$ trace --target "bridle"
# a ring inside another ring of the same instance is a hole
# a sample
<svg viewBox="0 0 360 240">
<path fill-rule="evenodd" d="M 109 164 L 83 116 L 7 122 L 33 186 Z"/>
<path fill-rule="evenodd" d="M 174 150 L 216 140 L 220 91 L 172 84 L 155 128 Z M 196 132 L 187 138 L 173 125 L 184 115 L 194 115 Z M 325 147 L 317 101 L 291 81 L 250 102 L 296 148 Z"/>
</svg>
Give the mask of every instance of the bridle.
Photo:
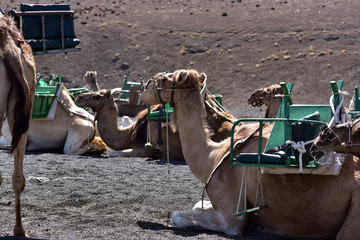
<svg viewBox="0 0 360 240">
<path fill-rule="evenodd" d="M 360 146 L 360 143 L 353 143 L 353 141 L 351 139 L 351 133 L 352 129 L 354 126 L 355 125 L 359 122 L 360 122 L 360 119 L 358 119 L 354 122 L 349 122 L 347 123 L 348 127 L 348 141 L 343 143 L 341 144 L 343 144 L 347 147 Z"/>
<path fill-rule="evenodd" d="M 170 106 L 173 107 L 174 107 L 174 97 L 175 91 L 194 90 L 200 91 L 201 90 L 197 87 L 191 88 L 182 88 L 178 87 L 175 80 L 172 81 L 171 86 L 170 88 L 166 88 L 162 87 L 161 80 L 162 79 L 157 79 L 153 78 L 149 80 L 151 81 L 151 80 L 155 81 L 158 98 L 161 104 L 166 104 L 166 100 L 165 102 L 161 97 L 161 91 L 171 91 L 171 95 Z M 173 73 L 162 73 L 161 76 L 166 77 Z"/>
<path fill-rule="evenodd" d="M 326 137 L 326 140 L 328 140 L 331 142 L 335 140 L 335 139 L 339 141 L 341 145 L 346 147 L 349 148 L 353 147 L 354 146 L 360 146 L 360 142 L 358 143 L 354 143 L 351 138 L 351 132 L 354 126 L 359 122 L 360 122 L 360 119 L 358 119 L 354 122 L 348 122 L 344 124 L 347 124 L 348 132 L 348 139 L 346 142 L 342 141 L 338 135 L 329 127 L 328 127 L 323 131 L 322 135 Z M 332 138 L 328 137 L 332 135 L 335 136 Z"/>
</svg>

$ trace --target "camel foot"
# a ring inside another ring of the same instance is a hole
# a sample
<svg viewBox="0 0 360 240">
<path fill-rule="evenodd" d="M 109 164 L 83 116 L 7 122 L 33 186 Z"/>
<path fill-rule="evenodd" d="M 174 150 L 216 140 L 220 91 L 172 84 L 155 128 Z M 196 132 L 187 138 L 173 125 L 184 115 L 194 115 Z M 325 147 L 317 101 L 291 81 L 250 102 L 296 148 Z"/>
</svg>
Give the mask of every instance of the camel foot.
<svg viewBox="0 0 360 240">
<path fill-rule="evenodd" d="M 13 230 L 13 232 L 14 236 L 25 237 L 29 237 L 25 232 L 24 228 L 21 226 L 15 226 Z"/>
</svg>

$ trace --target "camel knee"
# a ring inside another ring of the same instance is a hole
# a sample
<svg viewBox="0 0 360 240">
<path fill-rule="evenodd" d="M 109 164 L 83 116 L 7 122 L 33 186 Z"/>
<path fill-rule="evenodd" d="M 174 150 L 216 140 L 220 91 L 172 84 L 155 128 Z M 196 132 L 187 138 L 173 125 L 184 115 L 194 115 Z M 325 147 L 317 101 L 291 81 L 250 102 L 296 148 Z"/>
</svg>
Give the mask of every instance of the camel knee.
<svg viewBox="0 0 360 240">
<path fill-rule="evenodd" d="M 19 194 L 24 190 L 25 186 L 25 178 L 23 174 L 13 174 L 12 178 L 12 182 L 13 190 L 15 194 L 15 195 Z"/>
</svg>

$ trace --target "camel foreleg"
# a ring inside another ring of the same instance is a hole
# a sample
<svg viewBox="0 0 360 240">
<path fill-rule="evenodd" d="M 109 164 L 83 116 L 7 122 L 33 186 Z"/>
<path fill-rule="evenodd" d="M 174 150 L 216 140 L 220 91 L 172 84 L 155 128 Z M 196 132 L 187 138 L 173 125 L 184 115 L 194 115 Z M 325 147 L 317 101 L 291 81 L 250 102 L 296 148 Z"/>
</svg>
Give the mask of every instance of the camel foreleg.
<svg viewBox="0 0 360 240">
<path fill-rule="evenodd" d="M 18 145 L 14 151 L 14 170 L 12 178 L 12 183 L 13 189 L 15 196 L 15 205 L 16 223 L 13 232 L 15 236 L 20 236 L 25 237 L 25 231 L 22 225 L 21 214 L 21 194 L 25 187 L 25 178 L 23 174 L 23 163 L 27 138 L 27 134 L 23 134 L 23 135 L 20 140 Z"/>
<path fill-rule="evenodd" d="M 223 232 L 229 235 L 242 235 L 242 231 L 244 227 L 244 220 L 238 220 L 234 217 L 228 218 L 222 213 L 220 209 L 214 208 L 205 202 L 203 210 L 201 207 L 201 201 L 194 206 L 193 211 L 188 212 L 184 211 L 177 211 L 173 213 L 171 220 L 172 226 L 176 228 L 182 228 L 187 227 L 200 228 L 218 232 Z"/>
</svg>

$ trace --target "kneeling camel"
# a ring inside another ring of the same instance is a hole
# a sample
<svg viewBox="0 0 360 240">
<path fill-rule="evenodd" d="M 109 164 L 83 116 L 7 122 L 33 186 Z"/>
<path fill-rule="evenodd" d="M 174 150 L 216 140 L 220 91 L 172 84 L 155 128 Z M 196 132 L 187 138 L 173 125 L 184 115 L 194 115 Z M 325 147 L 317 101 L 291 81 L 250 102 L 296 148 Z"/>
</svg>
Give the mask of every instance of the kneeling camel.
<svg viewBox="0 0 360 240">
<path fill-rule="evenodd" d="M 189 212 L 175 212 L 172 217 L 172 223 L 174 227 L 198 227 L 233 235 L 242 235 L 248 221 L 260 223 L 264 230 L 286 236 L 294 237 L 323 238 L 352 239 L 356 236 L 360 236 L 360 176 L 359 171 L 360 163 L 358 157 L 348 157 L 339 176 L 296 175 L 284 174 L 275 175 L 267 174 L 262 174 L 264 200 L 267 207 L 259 211 L 255 215 L 243 216 L 240 220 L 234 217 L 237 207 L 242 175 L 243 167 L 231 166 L 227 154 L 230 144 L 230 139 L 217 143 L 211 140 L 205 124 L 204 117 L 205 108 L 199 91 L 199 87 L 205 79 L 205 74 L 190 70 L 177 70 L 173 74 L 159 75 L 147 82 L 146 88 L 141 97 L 142 103 L 153 105 L 162 102 L 170 102 L 174 105 L 176 129 L 178 129 L 184 156 L 189 168 L 196 177 L 206 185 L 206 191 L 213 206 L 205 209 L 197 208 Z M 257 152 L 258 143 L 257 124 L 242 124 L 235 133 L 235 140 L 243 140 L 235 151 L 235 155 L 241 152 Z M 247 205 L 254 208 L 255 204 L 258 176 L 258 168 L 247 167 Z M 272 125 L 265 125 L 263 129 L 263 146 L 265 145 L 272 129 Z"/>
<path fill-rule="evenodd" d="M 101 137 L 108 146 L 117 152 L 111 153 L 111 155 L 119 155 L 125 157 L 143 157 L 166 158 L 167 150 L 167 138 L 168 140 L 170 158 L 175 159 L 184 160 L 181 147 L 180 139 L 178 133 L 168 129 L 169 136 L 167 136 L 166 123 L 161 123 L 161 138 L 163 141 L 162 147 L 160 151 L 154 151 L 153 149 L 143 148 L 147 140 L 147 131 L 151 133 L 148 141 L 154 146 L 157 146 L 158 136 L 158 121 L 148 121 L 148 110 L 143 110 L 137 114 L 137 118 L 135 123 L 129 126 L 125 127 L 118 126 L 118 109 L 111 90 L 103 89 L 95 92 L 83 93 L 76 100 L 77 104 L 89 107 L 96 113 L 97 126 Z M 230 136 L 232 124 L 236 119 L 229 113 L 218 110 L 211 95 L 207 95 L 205 100 L 207 113 L 206 116 L 207 122 L 212 132 L 212 140 L 218 142 Z M 152 110 L 158 110 L 161 105 L 152 106 Z M 119 150 L 125 150 L 120 152 Z"/>
</svg>

